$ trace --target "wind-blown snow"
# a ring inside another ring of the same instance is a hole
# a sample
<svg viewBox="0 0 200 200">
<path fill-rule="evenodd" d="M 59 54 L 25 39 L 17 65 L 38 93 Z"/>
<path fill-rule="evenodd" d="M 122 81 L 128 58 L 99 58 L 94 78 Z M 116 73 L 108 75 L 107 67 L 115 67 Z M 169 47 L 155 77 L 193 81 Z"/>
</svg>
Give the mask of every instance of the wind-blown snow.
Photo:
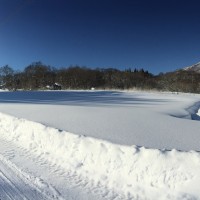
<svg viewBox="0 0 200 200">
<path fill-rule="evenodd" d="M 31 153 L 36 163 L 41 163 L 41 168 L 37 167 L 37 176 L 42 177 L 36 186 L 44 181 L 48 182 L 46 190 L 43 186 L 36 188 L 42 188 L 42 194 L 53 193 L 53 197 L 60 199 L 84 199 L 80 196 L 74 197 L 67 195 L 68 188 L 62 187 L 60 191 L 57 186 L 59 170 L 62 169 L 60 173 L 78 177 L 78 183 L 82 180 L 87 180 L 84 186 L 91 182 L 93 186 L 87 186 L 90 192 L 99 187 L 101 198 L 94 197 L 89 199 L 137 199 L 142 200 L 146 199 L 153 200 L 181 199 L 196 200 L 200 199 L 200 153 L 194 150 L 200 150 L 199 95 L 187 94 L 124 92 L 32 92 L 26 93 L 20 92 L 8 93 L 10 92 L 1 93 L 0 100 L 0 115 L 0 145 L 4 141 L 9 144 L 16 146 L 13 151 L 17 148 Z M 43 174 L 41 170 L 42 166 L 48 166 L 53 169 L 51 173 L 55 178 L 50 179 Z M 18 161 L 21 157 L 11 153 L 11 161 L 15 155 Z M 22 167 L 23 162 L 19 161 L 18 165 Z M 111 190 L 114 195 L 109 195 Z M 37 177 L 32 179 L 37 180 Z M 174 150 L 178 149 L 183 151 Z"/>
</svg>

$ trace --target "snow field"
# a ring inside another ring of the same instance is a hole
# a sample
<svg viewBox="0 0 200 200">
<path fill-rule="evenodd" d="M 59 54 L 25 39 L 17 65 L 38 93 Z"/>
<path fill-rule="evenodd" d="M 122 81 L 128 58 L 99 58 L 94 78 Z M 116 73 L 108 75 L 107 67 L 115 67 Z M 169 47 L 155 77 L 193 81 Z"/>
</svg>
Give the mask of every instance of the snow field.
<svg viewBox="0 0 200 200">
<path fill-rule="evenodd" d="M 194 151 L 182 152 L 175 150 L 170 151 L 154 149 L 147 149 L 143 147 L 114 144 L 104 140 L 78 135 L 48 127 L 41 124 L 23 119 L 16 118 L 2 113 L 0 113 L 0 132 L 6 139 L 15 143 L 15 144 L 33 152 L 38 156 L 42 157 L 52 163 L 57 165 L 67 171 L 73 172 L 84 178 L 94 182 L 96 185 L 101 184 L 119 193 L 123 193 L 127 199 L 184 199 L 200 199 L 200 192 L 199 188 L 200 180 L 200 153 Z"/>
<path fill-rule="evenodd" d="M 199 120 L 199 116 L 196 114 L 200 105 L 196 102 L 199 102 L 200 96 L 196 94 L 179 94 L 151 92 L 153 93 L 141 92 L 97 91 L 45 91 L 33 92 L 1 92 L 0 99 L 0 112 L 8 114 L 19 118 L 23 118 L 43 124 L 46 126 L 52 127 L 79 135 L 85 135 L 89 137 L 105 140 L 115 144 L 128 145 L 136 145 L 154 149 L 176 149 L 184 151 L 188 151 L 193 150 L 200 151 L 200 145 L 199 122 L 190 118 Z"/>
</svg>

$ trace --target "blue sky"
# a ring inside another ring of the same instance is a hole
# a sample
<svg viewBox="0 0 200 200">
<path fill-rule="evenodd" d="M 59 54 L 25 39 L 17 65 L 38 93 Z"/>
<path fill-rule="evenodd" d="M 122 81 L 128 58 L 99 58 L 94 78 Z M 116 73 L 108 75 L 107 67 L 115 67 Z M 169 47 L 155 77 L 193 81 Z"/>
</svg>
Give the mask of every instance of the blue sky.
<svg viewBox="0 0 200 200">
<path fill-rule="evenodd" d="M 143 68 L 153 73 L 165 72 L 193 64 L 200 61 L 200 14 L 199 10 L 200 4 L 199 0 L 189 0 L 187 1 L 175 0 L 83 0 L 0 0 L 0 66 L 8 64 L 15 69 L 22 69 L 33 62 L 37 61 L 41 61 L 46 64 L 57 67 L 63 67 L 77 64 L 81 66 L 95 67 L 112 67 L 121 69 L 130 68 Z"/>
</svg>

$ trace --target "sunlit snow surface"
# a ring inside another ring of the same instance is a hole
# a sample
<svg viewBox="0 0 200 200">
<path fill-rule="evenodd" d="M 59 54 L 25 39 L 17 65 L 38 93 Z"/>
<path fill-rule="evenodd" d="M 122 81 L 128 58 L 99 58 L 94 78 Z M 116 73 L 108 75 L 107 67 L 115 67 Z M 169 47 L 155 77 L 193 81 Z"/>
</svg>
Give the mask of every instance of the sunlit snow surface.
<svg viewBox="0 0 200 200">
<path fill-rule="evenodd" d="M 27 119 L 41 123 L 47 126 L 53 127 L 80 135 L 84 135 L 107 140 L 114 143 L 128 145 L 135 145 L 144 146 L 150 148 L 188 150 L 200 150 L 200 135 L 199 131 L 200 127 L 200 122 L 191 119 L 199 119 L 197 113 L 200 99 L 200 95 L 186 94 L 157 93 L 102 91 L 60 91 L 56 92 L 51 91 L 47 92 L 4 92 L 0 93 L 0 112 L 6 113 L 18 117 Z"/>
<path fill-rule="evenodd" d="M 199 188 L 200 182 L 200 146 L 199 95 L 187 94 L 131 92 L 79 91 L 64 91 L 56 92 L 51 91 L 47 92 L 4 92 L 0 93 L 0 195 L 0 199 L 20 199 L 24 198 L 33 199 L 44 199 L 48 199 L 95 200 L 111 199 L 120 200 L 156 200 L 196 200 L 200 199 L 200 192 Z"/>
</svg>

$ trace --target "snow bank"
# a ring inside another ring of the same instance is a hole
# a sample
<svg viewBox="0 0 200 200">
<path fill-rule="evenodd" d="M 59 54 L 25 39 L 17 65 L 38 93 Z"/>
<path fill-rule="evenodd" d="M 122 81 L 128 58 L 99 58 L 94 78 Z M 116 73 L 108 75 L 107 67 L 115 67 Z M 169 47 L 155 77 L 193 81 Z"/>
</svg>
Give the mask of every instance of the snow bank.
<svg viewBox="0 0 200 200">
<path fill-rule="evenodd" d="M 19 119 L 11 116 L 0 113 L 0 135 L 5 138 L 26 149 L 47 160 L 53 164 L 58 165 L 64 169 L 76 174 L 93 182 L 97 185 L 100 184 L 113 189 L 124 194 L 127 198 L 140 199 L 200 199 L 200 192 L 199 188 L 200 180 L 200 153 L 194 151 L 186 152 L 181 152 L 176 150 L 168 151 L 164 150 L 148 149 L 144 147 L 119 145 L 102 140 L 81 135 L 77 135 L 45 126 L 41 124 L 23 119 Z"/>
</svg>

